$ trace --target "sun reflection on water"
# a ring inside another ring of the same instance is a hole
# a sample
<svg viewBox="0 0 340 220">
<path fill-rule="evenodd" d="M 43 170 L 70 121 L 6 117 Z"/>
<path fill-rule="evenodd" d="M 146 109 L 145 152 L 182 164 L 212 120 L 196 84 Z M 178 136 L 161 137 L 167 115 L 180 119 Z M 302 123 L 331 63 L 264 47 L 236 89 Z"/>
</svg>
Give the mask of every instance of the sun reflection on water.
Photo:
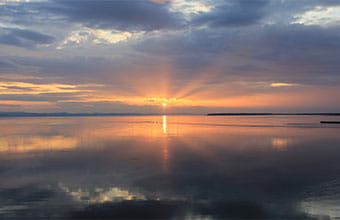
<svg viewBox="0 0 340 220">
<path fill-rule="evenodd" d="M 162 168 L 163 172 L 168 172 L 169 166 L 169 152 L 168 145 L 167 128 L 167 116 L 165 115 L 162 116 L 163 124 L 162 122 L 163 128 L 163 137 L 162 154 L 163 154 L 162 159 Z"/>
<path fill-rule="evenodd" d="M 321 215 L 335 217 L 340 216 L 337 209 L 339 186 L 338 174 L 339 166 L 333 161 L 339 161 L 338 147 L 339 141 L 339 128 L 316 127 L 310 130 L 310 121 L 319 121 L 317 117 L 302 119 L 295 117 L 283 118 L 263 117 L 224 117 L 156 115 L 152 116 L 61 118 L 31 118 L 16 120 L 3 118 L 0 122 L 0 162 L 1 184 L 5 187 L 0 190 L 0 204 L 8 210 L 6 196 L 11 199 L 10 203 L 16 205 L 15 209 L 8 213 L 20 212 L 18 207 L 29 195 L 38 196 L 37 201 L 24 202 L 32 207 L 42 204 L 40 190 L 47 188 L 54 193 L 43 192 L 43 196 L 57 204 L 62 199 L 63 208 L 70 199 L 73 204 L 85 207 L 108 202 L 118 203 L 128 200 L 135 204 L 135 200 L 146 200 L 169 201 L 190 201 L 194 198 L 204 202 L 224 199 L 229 202 L 235 194 L 250 201 L 258 202 L 257 198 L 268 198 L 278 203 L 281 209 L 281 200 L 274 200 L 284 195 L 284 199 L 292 197 L 288 202 L 297 203 L 303 212 L 315 216 Z M 298 120 L 305 120 L 306 129 L 300 124 L 296 126 L 286 123 Z M 195 213 L 187 218 L 196 219 Z M 304 196 L 303 200 L 298 200 L 296 196 Z M 296 188 L 302 193 L 297 195 Z M 0 207 L 0 216 L 4 209 Z"/>
<path fill-rule="evenodd" d="M 162 117 L 163 121 L 162 126 L 163 124 L 163 134 L 166 135 L 167 131 L 167 116 L 163 115 Z"/>
</svg>

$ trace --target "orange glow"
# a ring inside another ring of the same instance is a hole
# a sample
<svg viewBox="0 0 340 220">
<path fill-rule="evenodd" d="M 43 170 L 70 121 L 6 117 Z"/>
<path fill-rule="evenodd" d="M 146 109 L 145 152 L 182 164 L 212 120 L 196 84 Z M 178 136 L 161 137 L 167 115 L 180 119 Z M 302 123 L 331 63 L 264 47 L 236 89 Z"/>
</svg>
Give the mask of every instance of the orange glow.
<svg viewBox="0 0 340 220">
<path fill-rule="evenodd" d="M 77 140 L 75 137 L 53 136 L 50 137 L 38 136 L 31 137 L 11 136 L 12 137 L 0 138 L 0 152 L 13 152 L 17 153 L 34 152 L 44 151 L 49 150 L 49 151 L 54 150 L 66 150 L 75 148 L 77 145 Z"/>
<path fill-rule="evenodd" d="M 174 138 L 195 149 L 196 153 L 214 158 L 216 155 L 208 150 L 205 146 L 214 145 L 214 143 L 222 143 L 223 147 L 227 146 L 230 148 L 241 147 L 233 144 L 240 141 L 239 137 L 242 137 L 250 135 L 263 142 L 264 145 L 270 145 L 277 150 L 284 150 L 293 145 L 296 138 L 308 135 L 308 137 L 319 137 L 316 135 L 310 135 L 315 132 L 319 135 L 325 135 L 330 138 L 337 137 L 338 133 L 330 132 L 326 129 L 312 131 L 308 129 L 304 130 L 295 129 L 287 130 L 286 128 L 265 126 L 261 127 L 253 126 L 274 123 L 270 120 L 259 117 L 214 117 L 192 116 L 149 116 L 141 117 L 137 116 L 135 117 L 92 117 L 79 119 L 61 118 L 48 118 L 34 119 L 28 118 L 19 120 L 11 119 L 3 119 L 0 123 L 0 133 L 4 136 L 0 138 L 0 153 L 26 153 L 26 156 L 30 156 L 29 152 L 58 151 L 74 151 L 81 143 L 82 149 L 95 146 L 97 150 L 106 147 L 106 145 L 98 145 L 98 141 L 115 141 L 125 137 L 134 139 L 142 143 L 146 141 L 153 144 L 143 146 L 137 150 L 148 155 L 152 152 L 159 156 L 162 166 L 164 172 L 167 172 L 172 158 L 172 147 L 171 142 Z M 69 129 L 70 135 L 65 135 L 43 136 L 46 131 L 53 132 L 57 125 L 60 129 L 64 129 L 69 123 L 79 123 L 80 127 L 76 134 Z M 275 123 L 282 124 L 286 123 L 286 118 L 282 118 L 278 117 Z M 262 140 L 258 137 L 270 137 Z M 282 135 L 283 131 L 289 138 Z M 32 124 L 40 126 L 33 127 Z M 11 129 L 7 129 L 9 125 Z M 87 126 L 89 124 L 94 126 Z"/>
<path fill-rule="evenodd" d="M 93 90 L 86 90 L 82 88 L 87 87 L 89 86 L 92 87 L 95 85 L 81 85 L 59 84 L 54 83 L 50 84 L 38 84 L 23 82 L 0 82 L 0 94 L 4 95 L 15 94 L 33 94 L 33 95 L 49 93 L 71 93 L 86 92 L 90 92 Z"/>
<path fill-rule="evenodd" d="M 163 122 L 162 121 L 163 129 L 163 136 L 162 153 L 162 168 L 164 172 L 167 172 L 169 168 L 169 151 L 167 135 L 167 116 L 163 115 L 165 116 L 162 116 Z"/>
<path fill-rule="evenodd" d="M 163 120 L 163 124 L 162 122 L 163 126 L 163 134 L 166 135 L 167 133 L 167 116 L 164 115 L 162 118 Z"/>
<path fill-rule="evenodd" d="M 136 106 L 160 106 L 164 109 L 170 105 L 174 107 L 199 106 L 206 107 L 216 107 L 239 108 L 277 107 L 284 106 L 286 107 L 303 106 L 307 107 L 320 104 L 321 100 L 328 103 L 328 99 L 322 98 L 326 94 L 335 94 L 340 90 L 336 89 L 323 90 L 325 91 L 316 90 L 312 91 L 308 90 L 297 93 L 294 91 L 277 92 L 272 94 L 260 93 L 249 95 L 237 95 L 225 97 L 214 97 L 215 91 L 208 92 L 208 90 L 182 98 L 172 97 L 168 98 L 154 97 L 130 96 L 113 96 L 110 94 L 105 94 L 99 95 L 93 94 L 90 96 L 77 96 L 76 99 L 64 100 L 60 100 L 59 103 L 76 102 L 82 103 L 93 102 L 119 102 Z"/>
<path fill-rule="evenodd" d="M 276 149 L 281 150 L 285 150 L 289 145 L 290 140 L 286 138 L 273 138 L 272 141 L 272 146 Z"/>
<path fill-rule="evenodd" d="M 0 105 L 54 105 L 50 102 L 46 101 L 25 101 L 9 100 L 0 100 Z"/>
<path fill-rule="evenodd" d="M 170 78 L 171 68 L 169 65 L 164 65 L 159 68 L 155 67 L 155 72 L 160 71 L 161 76 L 157 80 L 161 82 L 161 85 L 151 86 L 150 81 L 142 78 L 135 79 L 128 83 L 124 88 L 129 87 L 125 92 L 114 88 L 112 89 L 100 84 L 69 84 L 47 83 L 33 83 L 14 81 L 0 81 L 0 95 L 29 95 L 50 94 L 60 93 L 70 98 L 47 101 L 4 100 L 0 101 L 2 108 L 26 111 L 46 111 L 46 109 L 52 109 L 49 111 L 58 111 L 66 106 L 81 105 L 78 103 L 88 103 L 103 102 L 115 104 L 116 103 L 122 103 L 131 106 L 150 106 L 163 108 L 162 109 L 164 115 L 170 105 L 172 112 L 180 112 L 181 107 L 235 108 L 279 108 L 283 106 L 287 108 L 302 106 L 306 108 L 310 108 L 314 106 L 327 105 L 332 104 L 332 100 L 330 94 L 339 94 L 339 88 L 333 87 L 318 89 L 300 86 L 298 84 L 278 83 L 270 83 L 266 82 L 253 84 L 248 82 L 238 81 L 227 82 L 222 80 L 216 82 L 215 78 L 218 77 L 219 67 L 209 68 L 199 73 L 193 78 L 179 83 Z M 270 88 L 271 87 L 278 87 L 268 92 L 267 90 L 259 92 L 252 91 L 248 92 L 242 92 L 242 89 Z M 280 87 L 286 87 L 282 91 Z M 128 90 L 133 87 L 133 91 Z M 63 103 L 73 103 L 68 105 Z M 113 106 L 112 111 L 116 111 Z M 207 110 L 204 113 L 211 111 Z M 63 111 L 70 111 L 66 109 Z"/>
</svg>

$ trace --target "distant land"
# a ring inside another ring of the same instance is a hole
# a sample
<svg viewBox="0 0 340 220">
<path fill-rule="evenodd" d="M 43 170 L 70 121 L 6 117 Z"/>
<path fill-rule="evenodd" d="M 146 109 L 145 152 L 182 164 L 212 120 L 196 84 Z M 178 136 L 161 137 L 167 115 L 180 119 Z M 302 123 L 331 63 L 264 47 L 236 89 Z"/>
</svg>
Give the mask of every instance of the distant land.
<svg viewBox="0 0 340 220">
<path fill-rule="evenodd" d="M 262 116 L 269 115 L 314 115 L 331 116 L 340 116 L 340 113 L 209 113 L 206 115 L 211 116 L 251 116 L 264 115 Z"/>
</svg>

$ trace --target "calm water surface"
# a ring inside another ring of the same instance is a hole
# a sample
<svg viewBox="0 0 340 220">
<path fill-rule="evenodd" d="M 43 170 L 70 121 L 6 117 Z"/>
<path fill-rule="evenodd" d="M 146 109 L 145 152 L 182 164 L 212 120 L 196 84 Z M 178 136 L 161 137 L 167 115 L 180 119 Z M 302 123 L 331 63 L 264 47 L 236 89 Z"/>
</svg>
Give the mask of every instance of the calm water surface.
<svg viewBox="0 0 340 220">
<path fill-rule="evenodd" d="M 340 125 L 319 124 L 319 120 L 339 120 L 339 118 L 322 116 L 151 116 L 126 117 L 4 118 L 0 118 L 0 218 L 7 219 L 40 218 L 60 219 L 97 218 L 220 219 L 233 218 L 328 219 L 340 218 Z"/>
</svg>

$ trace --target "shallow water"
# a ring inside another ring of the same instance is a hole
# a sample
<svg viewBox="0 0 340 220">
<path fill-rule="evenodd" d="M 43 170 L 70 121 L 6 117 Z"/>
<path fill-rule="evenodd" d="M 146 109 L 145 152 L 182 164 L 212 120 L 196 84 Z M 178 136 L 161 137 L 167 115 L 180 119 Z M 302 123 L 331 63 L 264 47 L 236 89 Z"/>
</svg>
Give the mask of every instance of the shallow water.
<svg viewBox="0 0 340 220">
<path fill-rule="evenodd" d="M 146 218 L 209 219 L 244 218 L 262 218 L 301 219 L 316 218 L 323 219 L 340 217 L 340 125 L 319 124 L 319 120 L 340 120 L 336 117 L 322 116 L 125 116 L 123 117 L 96 117 L 0 118 L 0 218 L 57 218 L 75 219 L 80 218 Z"/>
</svg>

